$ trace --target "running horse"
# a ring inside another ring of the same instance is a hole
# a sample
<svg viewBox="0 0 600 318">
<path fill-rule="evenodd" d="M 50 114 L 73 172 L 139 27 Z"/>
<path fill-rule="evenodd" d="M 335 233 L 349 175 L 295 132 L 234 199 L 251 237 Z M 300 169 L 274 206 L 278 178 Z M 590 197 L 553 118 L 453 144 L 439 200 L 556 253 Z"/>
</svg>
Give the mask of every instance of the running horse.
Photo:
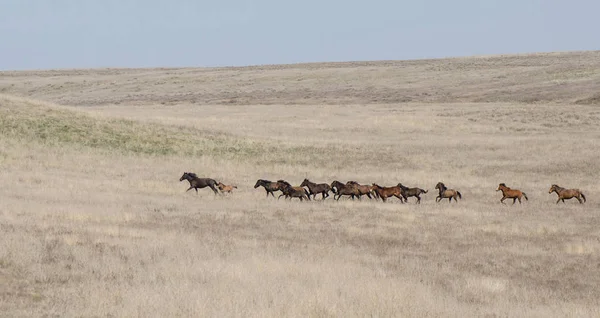
<svg viewBox="0 0 600 318">
<path fill-rule="evenodd" d="M 332 191 L 334 194 L 334 199 L 338 202 L 342 195 L 350 196 L 353 201 L 355 197 L 359 197 L 360 200 L 360 193 L 356 185 L 354 184 L 344 184 L 337 180 L 334 180 L 331 185 Z M 337 194 L 337 198 L 336 200 L 336 196 Z"/>
<path fill-rule="evenodd" d="M 436 198 L 436 202 L 440 202 L 443 199 L 448 198 L 450 203 L 454 197 L 454 201 L 458 202 L 457 197 L 461 199 L 462 199 L 462 196 L 460 192 L 456 190 L 447 188 L 444 183 L 440 182 L 439 181 L 435 187 L 435 189 L 439 189 L 439 194 Z"/>
<path fill-rule="evenodd" d="M 189 172 L 184 172 L 182 176 L 179 181 L 187 180 L 190 184 L 190 187 L 186 191 L 186 192 L 192 189 L 195 189 L 198 195 L 198 189 L 209 187 L 213 191 L 215 195 L 219 193 L 216 187 L 218 182 L 213 179 L 209 178 L 199 178 L 195 173 Z"/>
<path fill-rule="evenodd" d="M 237 186 L 233 185 L 226 185 L 220 182 L 217 183 L 217 188 L 223 193 L 232 193 L 233 189 L 237 189 Z"/>
<path fill-rule="evenodd" d="M 261 186 L 263 186 L 266 191 L 267 199 L 270 193 L 275 199 L 275 197 L 273 193 L 281 190 L 280 185 L 279 183 L 266 180 L 262 179 L 258 179 L 254 187 L 255 189 Z"/>
<path fill-rule="evenodd" d="M 300 186 L 302 187 L 306 186 L 308 188 L 309 192 L 309 196 L 313 194 L 313 200 L 316 199 L 316 195 L 320 193 L 321 195 L 322 193 L 322 198 L 323 200 L 328 197 L 329 197 L 329 191 L 331 191 L 331 187 L 329 184 L 325 183 L 319 184 L 312 182 L 307 179 L 304 179 Z"/>
<path fill-rule="evenodd" d="M 308 191 L 302 187 L 295 187 L 293 186 L 288 182 L 284 180 L 278 180 L 277 182 L 280 186 L 282 193 L 278 198 L 278 200 L 281 196 L 285 196 L 285 199 L 290 199 L 290 200 L 295 197 L 299 198 L 301 202 L 302 200 L 306 198 L 309 202 L 310 201 L 310 197 Z"/>
<path fill-rule="evenodd" d="M 528 198 L 526 194 L 520 190 L 516 189 L 512 189 L 509 187 L 504 183 L 500 183 L 496 191 L 502 191 L 503 196 L 500 202 L 504 204 L 504 200 L 507 199 L 513 199 L 513 203 L 514 205 L 517 199 L 521 205 L 521 198 L 524 197 L 528 202 Z"/>
<path fill-rule="evenodd" d="M 558 199 L 556 203 L 557 204 L 562 200 L 563 204 L 564 203 L 566 202 L 563 200 L 575 198 L 580 202 L 578 203 L 583 204 L 583 202 L 586 202 L 586 198 L 582 191 L 578 189 L 567 189 L 559 186 L 555 184 L 553 184 L 549 190 L 549 193 L 556 192 L 558 196 Z"/>
<path fill-rule="evenodd" d="M 399 184 L 397 186 L 401 188 L 402 192 L 402 196 L 404 197 L 405 202 L 408 202 L 407 198 L 413 196 L 417 198 L 417 199 L 416 203 L 420 205 L 421 201 L 420 195 L 428 193 L 428 190 L 421 189 L 417 187 L 411 188 L 405 186 L 401 183 L 397 183 Z"/>
<path fill-rule="evenodd" d="M 402 190 L 399 186 L 387 187 L 382 187 L 375 183 L 373 183 L 372 186 L 374 192 L 381 198 L 383 202 L 386 202 L 387 198 L 392 196 L 396 197 L 401 201 L 399 202 L 404 203 L 404 198 L 402 194 Z"/>
<path fill-rule="evenodd" d="M 354 185 L 358 191 L 359 193 L 359 198 L 360 200 L 362 195 L 368 195 L 366 196 L 370 199 L 372 199 L 371 195 L 373 192 L 374 196 L 375 194 L 373 186 L 366 185 L 362 185 L 355 181 L 349 181 L 345 184 L 348 185 Z"/>
</svg>

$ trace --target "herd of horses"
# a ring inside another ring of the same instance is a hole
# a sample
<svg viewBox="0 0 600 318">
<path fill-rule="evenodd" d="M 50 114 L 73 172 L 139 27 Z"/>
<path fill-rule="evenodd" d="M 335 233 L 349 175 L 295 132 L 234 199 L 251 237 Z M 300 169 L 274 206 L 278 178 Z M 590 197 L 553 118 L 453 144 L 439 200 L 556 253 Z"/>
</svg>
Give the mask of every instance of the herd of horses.
<svg viewBox="0 0 600 318">
<path fill-rule="evenodd" d="M 421 203 L 421 196 L 429 191 L 416 187 L 407 187 L 400 183 L 394 186 L 383 187 L 375 183 L 368 185 L 362 185 L 355 181 L 349 181 L 345 183 L 336 180 L 331 183 L 315 183 L 305 178 L 299 186 L 293 186 L 288 182 L 284 180 L 271 181 L 262 179 L 258 179 L 253 188 L 263 187 L 266 191 L 266 196 L 275 198 L 274 192 L 281 192 L 277 199 L 283 198 L 288 199 L 297 198 L 301 201 L 306 200 L 315 200 L 320 193 L 322 201 L 330 196 L 329 191 L 334 194 L 333 198 L 337 201 L 343 196 L 349 197 L 353 200 L 366 195 L 370 199 L 381 199 L 384 203 L 389 198 L 396 197 L 402 203 L 407 203 L 409 197 L 415 197 L 417 205 Z M 238 186 L 226 185 L 211 178 L 201 178 L 191 172 L 184 172 L 179 181 L 187 180 L 191 186 L 185 192 L 194 189 L 198 194 L 198 189 L 209 187 L 215 194 L 222 193 L 230 193 Z M 548 193 L 555 192 L 558 196 L 556 204 L 575 197 L 582 205 L 587 199 L 580 189 L 569 189 L 553 184 Z M 503 196 L 499 201 L 504 204 L 505 199 L 512 199 L 514 205 L 517 200 L 521 204 L 523 198 L 528 201 L 526 193 L 517 189 L 512 189 L 504 183 L 500 183 L 495 191 L 501 191 Z M 447 198 L 449 203 L 462 199 L 462 195 L 458 190 L 450 189 L 442 182 L 438 182 L 434 188 L 439 191 L 435 202 L 440 202 Z"/>
</svg>

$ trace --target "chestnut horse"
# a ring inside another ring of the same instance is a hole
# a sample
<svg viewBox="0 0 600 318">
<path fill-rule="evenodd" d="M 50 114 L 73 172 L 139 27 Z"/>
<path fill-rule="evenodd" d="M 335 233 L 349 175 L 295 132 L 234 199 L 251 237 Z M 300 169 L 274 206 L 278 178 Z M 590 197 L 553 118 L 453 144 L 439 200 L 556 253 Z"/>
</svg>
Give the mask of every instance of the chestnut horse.
<svg viewBox="0 0 600 318">
<path fill-rule="evenodd" d="M 565 199 L 569 199 L 576 198 L 579 202 L 581 204 L 584 202 L 586 202 L 586 198 L 584 194 L 578 189 L 569 189 L 563 188 L 555 184 L 553 184 L 550 189 L 548 193 L 556 192 L 558 196 L 558 199 L 556 203 L 557 204 L 562 200 L 563 204 Z"/>
<path fill-rule="evenodd" d="M 232 189 L 237 189 L 237 186 L 233 185 L 226 185 L 220 182 L 217 183 L 217 188 L 223 193 L 230 193 L 234 190 Z"/>
<path fill-rule="evenodd" d="M 358 183 L 355 181 L 349 181 L 345 184 L 348 185 L 355 185 L 359 193 L 359 198 L 360 200 L 362 195 L 368 195 L 366 196 L 370 199 L 372 199 L 371 194 L 373 191 L 373 187 L 371 186 L 366 185 L 362 185 Z"/>
<path fill-rule="evenodd" d="M 461 199 L 462 199 L 462 196 L 460 192 L 456 190 L 452 189 L 448 189 L 442 182 L 438 182 L 435 188 L 439 190 L 439 194 L 436 198 L 436 202 L 440 202 L 443 199 L 448 198 L 449 200 L 449 204 L 452 200 L 453 197 L 456 202 L 458 202 L 457 197 Z"/>
<path fill-rule="evenodd" d="M 513 199 L 513 203 L 514 205 L 517 199 L 521 205 L 521 198 L 524 197 L 528 202 L 528 198 L 526 194 L 520 190 L 516 189 L 510 189 L 512 188 L 506 186 L 505 183 L 500 183 L 496 191 L 502 191 L 503 196 L 500 202 L 504 204 L 504 200 L 507 199 Z"/>
<path fill-rule="evenodd" d="M 377 193 L 377 195 L 384 201 L 382 202 L 386 202 L 387 198 L 392 196 L 396 197 L 400 199 L 401 203 L 404 203 L 404 198 L 402 195 L 402 190 L 399 186 L 387 187 L 382 187 L 374 183 L 372 184 L 373 190 L 373 191 Z"/>
</svg>

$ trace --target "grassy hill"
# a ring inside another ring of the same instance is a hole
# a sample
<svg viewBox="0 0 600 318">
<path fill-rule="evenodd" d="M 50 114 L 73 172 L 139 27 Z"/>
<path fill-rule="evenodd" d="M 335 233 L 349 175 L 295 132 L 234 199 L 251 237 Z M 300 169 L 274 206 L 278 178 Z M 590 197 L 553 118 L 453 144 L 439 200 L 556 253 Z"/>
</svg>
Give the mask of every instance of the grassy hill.
<svg viewBox="0 0 600 318">
<path fill-rule="evenodd" d="M 410 102 L 439 103 L 465 102 L 558 103 L 599 104 L 597 88 L 600 84 L 600 51 L 585 52 L 547 53 L 516 55 L 405 61 L 387 61 L 277 65 L 223 68 L 133 69 L 93 69 L 3 72 L 0 81 L 0 93 L 34 97 L 68 105 L 85 106 L 112 104 L 153 104 L 178 105 L 184 103 L 199 105 L 296 104 L 394 104 Z"/>
<path fill-rule="evenodd" d="M 600 251 L 598 157 L 600 113 L 596 104 L 600 67 L 598 51 L 431 60 L 331 63 L 223 68 L 60 70 L 2 72 L 0 78 L 0 311 L 9 316 L 287 316 L 451 316 L 599 316 L 597 258 Z M 302 202 L 265 198 L 265 190 L 253 187 L 257 179 L 286 179 L 297 186 L 305 177 L 315 182 L 348 181 L 389 186 L 401 183 L 430 190 L 421 203 L 348 199 Z M 211 191 L 185 192 L 189 184 L 178 181 L 184 170 L 239 186 L 231 195 L 213 195 Z M 582 189 L 589 201 L 555 204 L 557 195 L 547 193 L 552 183 Z M 500 204 L 499 182 L 526 192 L 530 200 L 514 206 Z M 435 184 L 441 180 L 464 195 L 458 203 L 436 202 Z"/>
</svg>

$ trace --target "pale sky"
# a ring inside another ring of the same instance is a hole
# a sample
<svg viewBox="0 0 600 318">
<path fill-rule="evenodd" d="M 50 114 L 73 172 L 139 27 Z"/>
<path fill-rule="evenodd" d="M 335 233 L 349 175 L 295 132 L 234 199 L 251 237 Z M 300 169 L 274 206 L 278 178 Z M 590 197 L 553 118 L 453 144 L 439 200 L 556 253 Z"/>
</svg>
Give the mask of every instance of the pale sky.
<svg viewBox="0 0 600 318">
<path fill-rule="evenodd" d="M 114 67 L 232 66 L 327 61 L 391 60 L 533 52 L 588 50 L 600 49 L 600 1 L 596 0 L 386 0 L 357 1 L 353 0 L 196 0 L 157 1 L 153 0 L 0 0 L 0 70 Z"/>
</svg>

